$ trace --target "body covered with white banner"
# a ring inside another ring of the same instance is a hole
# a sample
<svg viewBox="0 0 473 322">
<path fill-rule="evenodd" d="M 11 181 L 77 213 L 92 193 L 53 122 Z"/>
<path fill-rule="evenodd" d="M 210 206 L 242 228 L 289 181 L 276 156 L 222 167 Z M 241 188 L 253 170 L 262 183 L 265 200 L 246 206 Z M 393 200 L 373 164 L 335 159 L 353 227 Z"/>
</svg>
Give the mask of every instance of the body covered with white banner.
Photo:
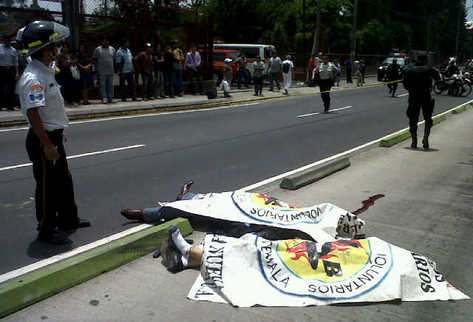
<svg viewBox="0 0 473 322">
<path fill-rule="evenodd" d="M 363 234 L 364 228 L 364 222 L 356 216 L 343 209 L 328 203 L 321 204 L 309 207 L 295 207 L 265 194 L 236 191 L 219 193 L 199 194 L 190 200 L 182 200 L 163 204 L 167 207 L 174 208 L 188 213 L 220 220 L 256 225 L 260 225 L 301 231 L 321 241 L 332 241 L 335 235 L 350 238 Z"/>
<path fill-rule="evenodd" d="M 188 295 L 189 299 L 228 303 L 242 308 L 257 305 L 272 306 L 300 306 L 355 302 L 374 302 L 394 300 L 413 301 L 467 299 L 469 298 L 447 282 L 434 263 L 425 256 L 403 249 L 377 238 L 354 239 L 363 234 L 364 222 L 347 211 L 328 203 L 302 208 L 297 208 L 263 194 L 236 191 L 199 195 L 193 199 L 167 203 L 166 206 L 193 214 L 217 219 L 296 230 L 307 233 L 313 240 L 292 239 L 282 240 L 269 240 L 254 234 L 246 234 L 239 238 L 210 234 L 204 240 L 201 273 Z"/>
</svg>

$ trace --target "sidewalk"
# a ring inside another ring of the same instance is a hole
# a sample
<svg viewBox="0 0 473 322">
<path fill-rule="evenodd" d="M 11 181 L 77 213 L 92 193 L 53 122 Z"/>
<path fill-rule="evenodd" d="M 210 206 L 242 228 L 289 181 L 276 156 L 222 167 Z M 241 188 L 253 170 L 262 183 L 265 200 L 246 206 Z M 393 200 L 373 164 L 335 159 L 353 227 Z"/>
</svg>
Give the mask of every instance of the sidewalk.
<svg viewBox="0 0 473 322">
<path fill-rule="evenodd" d="M 470 107 L 465 113 L 453 115 L 432 129 L 431 141 L 432 151 L 409 150 L 410 141 L 406 141 L 391 148 L 377 147 L 351 157 L 352 166 L 320 181 L 295 191 L 281 190 L 278 185 L 279 181 L 257 189 L 271 194 L 293 204 L 303 206 L 329 202 L 353 212 L 362 206 L 362 201 L 376 194 L 385 194 L 372 207 L 360 215 L 367 222 L 367 236 L 376 236 L 399 246 L 422 253 L 436 261 L 440 270 L 450 282 L 469 296 L 473 295 L 471 232 L 473 224 L 473 143 L 472 136 L 473 111 Z M 149 321 L 301 321 L 469 321 L 473 313 L 472 301 L 438 302 L 395 302 L 364 305 L 344 305 L 319 307 L 287 308 L 234 308 L 229 305 L 190 301 L 185 298 L 198 273 L 195 269 L 175 274 L 168 273 L 159 261 L 148 255 L 144 257 L 6 317 L 3 321 Z M 203 234 L 195 231 L 192 237 L 197 243 Z"/>
<path fill-rule="evenodd" d="M 102 104 L 100 100 L 90 100 L 92 104 L 88 105 L 80 105 L 76 107 L 66 107 L 66 112 L 71 120 L 98 117 L 145 113 L 173 110 L 179 110 L 210 107 L 270 99 L 288 97 L 280 91 L 269 92 L 267 88 L 262 89 L 264 97 L 255 97 L 253 88 L 247 89 L 241 89 L 233 88 L 231 92 L 232 98 L 223 98 L 223 93 L 219 90 L 217 99 L 209 99 L 205 96 L 199 95 L 185 95 L 181 97 L 134 102 L 129 99 L 126 103 L 116 98 L 114 104 Z M 4 110 L 0 110 L 0 127 L 25 124 L 24 116 L 20 110 L 10 111 Z M 315 87 L 299 86 L 294 84 L 290 91 L 290 96 L 311 95 L 319 92 L 319 87 Z M 357 88 L 352 84 L 346 84 L 342 80 L 340 88 Z M 366 85 L 371 85 L 377 82 L 375 77 L 367 78 Z M 334 91 L 339 88 L 333 88 Z"/>
</svg>

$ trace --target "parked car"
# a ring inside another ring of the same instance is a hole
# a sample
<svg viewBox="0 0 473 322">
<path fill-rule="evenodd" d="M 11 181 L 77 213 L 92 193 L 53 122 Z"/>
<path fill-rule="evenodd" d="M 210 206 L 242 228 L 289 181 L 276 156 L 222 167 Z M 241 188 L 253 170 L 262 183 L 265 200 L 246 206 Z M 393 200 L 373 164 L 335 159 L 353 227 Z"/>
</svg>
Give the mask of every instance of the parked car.
<svg viewBox="0 0 473 322">
<path fill-rule="evenodd" d="M 384 81 L 385 79 L 387 69 L 390 64 L 392 64 L 393 60 L 396 59 L 397 63 L 400 67 L 402 72 L 406 65 L 406 59 L 403 57 L 387 57 L 378 68 L 377 73 L 377 80 L 380 81 Z"/>
</svg>

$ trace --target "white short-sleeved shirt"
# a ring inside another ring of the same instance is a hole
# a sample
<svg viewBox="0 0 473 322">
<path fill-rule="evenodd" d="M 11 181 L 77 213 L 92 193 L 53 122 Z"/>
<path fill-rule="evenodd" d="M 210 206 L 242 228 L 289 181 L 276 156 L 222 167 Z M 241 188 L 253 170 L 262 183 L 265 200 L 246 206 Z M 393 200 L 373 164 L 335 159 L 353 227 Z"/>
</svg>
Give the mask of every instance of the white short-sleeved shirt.
<svg viewBox="0 0 473 322">
<path fill-rule="evenodd" d="M 11 46 L 7 48 L 2 44 L 0 44 L 0 66 L 5 67 L 19 66 L 18 65 L 18 54 L 15 48 L 11 47 Z"/>
<path fill-rule="evenodd" d="M 68 119 L 64 107 L 64 101 L 58 84 L 55 79 L 55 71 L 37 60 L 33 59 L 26 68 L 17 84 L 17 92 L 19 96 L 20 103 L 24 116 L 28 122 L 27 111 L 31 108 L 38 108 L 40 118 L 46 131 L 51 131 L 68 127 Z"/>
</svg>

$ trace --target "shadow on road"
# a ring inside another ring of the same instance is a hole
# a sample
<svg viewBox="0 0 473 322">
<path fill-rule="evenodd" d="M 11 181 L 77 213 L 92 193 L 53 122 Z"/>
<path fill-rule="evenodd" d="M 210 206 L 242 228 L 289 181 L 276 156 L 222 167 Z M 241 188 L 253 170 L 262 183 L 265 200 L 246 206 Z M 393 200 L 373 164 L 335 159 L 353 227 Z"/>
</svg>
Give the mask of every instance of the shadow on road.
<svg viewBox="0 0 473 322">
<path fill-rule="evenodd" d="M 74 248 L 73 244 L 59 245 L 53 245 L 45 243 L 35 239 L 30 243 L 28 247 L 27 254 L 32 258 L 39 259 L 43 259 L 69 251 Z"/>
</svg>

